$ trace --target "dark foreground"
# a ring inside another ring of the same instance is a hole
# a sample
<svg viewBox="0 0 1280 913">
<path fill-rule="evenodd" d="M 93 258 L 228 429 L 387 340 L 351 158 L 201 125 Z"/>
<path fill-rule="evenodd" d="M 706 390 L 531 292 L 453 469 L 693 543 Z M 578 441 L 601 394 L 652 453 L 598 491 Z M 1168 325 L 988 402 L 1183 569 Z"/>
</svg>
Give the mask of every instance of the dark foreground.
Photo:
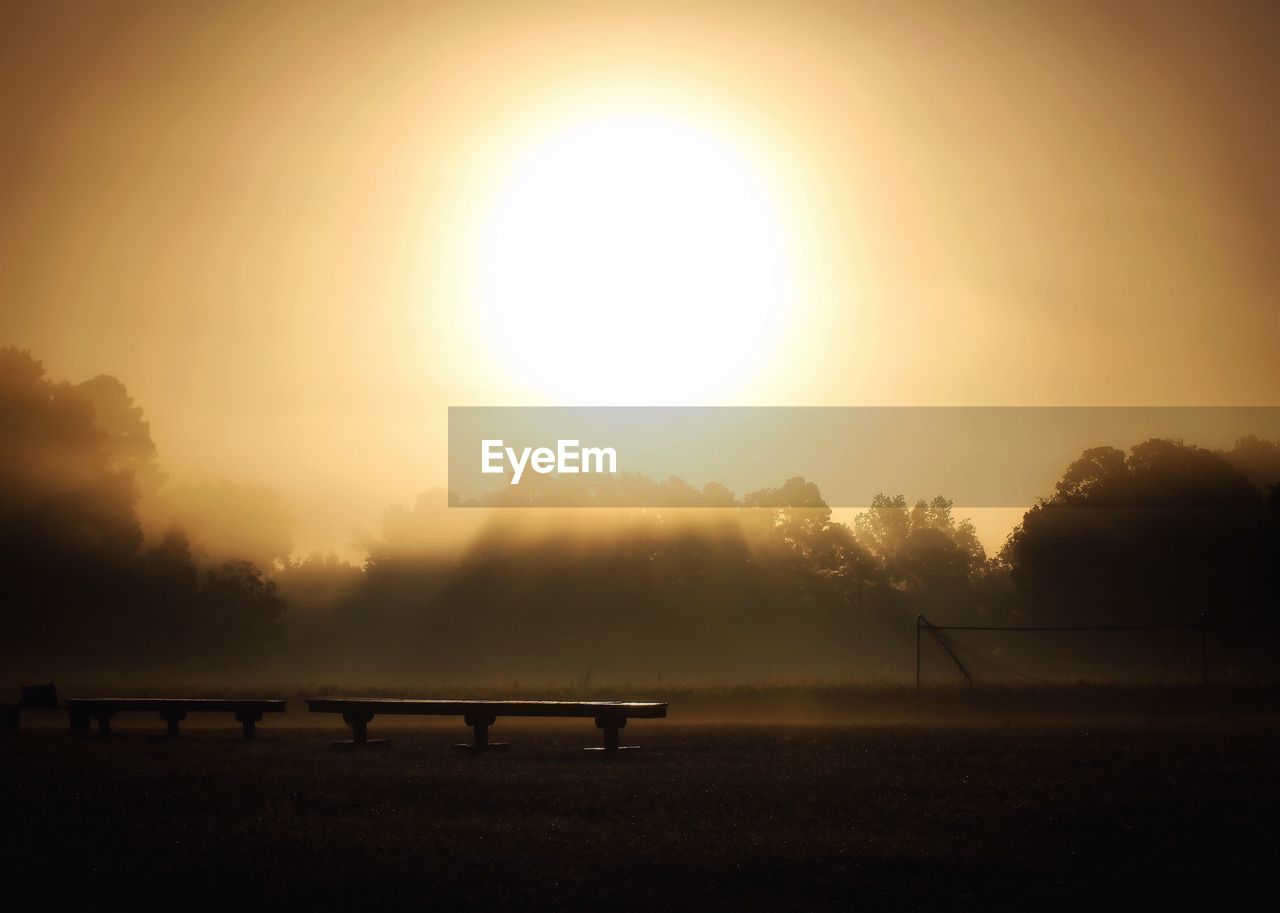
<svg viewBox="0 0 1280 913">
<path fill-rule="evenodd" d="M 0 739 L 0 862 L 7 897 L 29 894 L 38 905 L 229 910 L 283 899 L 313 909 L 641 910 L 1004 909 L 1088 909 L 1128 902 L 1149 909 L 1220 909 L 1255 890 L 1268 897 L 1280 851 L 1280 729 L 1262 722 L 1044 727 L 693 726 L 672 722 L 634 724 L 623 733 L 644 749 L 610 758 L 577 750 L 599 736 L 590 725 L 502 725 L 512 749 L 477 757 L 448 748 L 466 730 L 439 726 L 390 729 L 390 746 L 353 750 L 330 747 L 338 727 L 263 727 L 259 742 L 242 742 L 236 729 L 193 727 L 176 741 L 153 737 L 155 721 L 141 720 L 112 738 L 72 737 L 60 729 L 26 731 Z"/>
</svg>

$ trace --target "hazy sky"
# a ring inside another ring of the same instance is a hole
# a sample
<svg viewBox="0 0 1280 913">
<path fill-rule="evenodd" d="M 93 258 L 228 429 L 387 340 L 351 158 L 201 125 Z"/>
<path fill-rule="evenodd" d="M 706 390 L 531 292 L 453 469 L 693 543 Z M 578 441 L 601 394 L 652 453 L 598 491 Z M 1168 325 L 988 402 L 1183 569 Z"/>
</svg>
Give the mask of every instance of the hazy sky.
<svg viewBox="0 0 1280 913">
<path fill-rule="evenodd" d="M 747 404 L 1279 404 L 1280 254 L 1280 7 L 1274 3 L 1072 2 L 611 4 L 531 3 L 0 3 L 0 342 L 30 348 L 57 379 L 116 374 L 146 410 L 164 465 L 177 482 L 221 476 L 280 489 L 297 511 L 299 547 L 341 546 L 354 525 L 375 529 L 382 506 L 444 482 L 446 406 L 616 400 Z"/>
</svg>

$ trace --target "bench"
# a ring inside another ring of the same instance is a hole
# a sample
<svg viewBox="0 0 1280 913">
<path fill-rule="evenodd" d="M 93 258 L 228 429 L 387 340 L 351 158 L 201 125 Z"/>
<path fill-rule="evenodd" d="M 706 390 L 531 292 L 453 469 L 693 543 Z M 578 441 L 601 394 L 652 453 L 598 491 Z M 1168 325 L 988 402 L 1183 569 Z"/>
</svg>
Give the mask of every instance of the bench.
<svg viewBox="0 0 1280 913">
<path fill-rule="evenodd" d="M 19 700 L 15 703 L 5 703 L 0 706 L 0 729 L 7 731 L 15 731 L 19 729 L 22 708 L 33 709 L 60 709 L 56 688 L 53 682 L 40 684 L 22 685 Z"/>
<path fill-rule="evenodd" d="M 474 730 L 471 744 L 455 746 L 480 751 L 490 748 L 504 747 L 506 743 L 490 743 L 487 732 L 499 716 L 524 717 L 592 718 L 604 737 L 603 750 L 609 752 L 637 746 L 619 746 L 619 732 L 631 718 L 653 719 L 667 717 L 667 704 L 647 702 L 580 701 L 514 701 L 318 698 L 306 700 L 311 713 L 340 713 L 352 731 L 352 741 L 340 744 L 362 745 L 371 744 L 367 734 L 368 723 L 377 715 L 412 715 L 459 716 Z"/>
<path fill-rule="evenodd" d="M 70 719 L 70 728 L 73 733 L 84 733 L 88 731 L 90 718 L 97 720 L 100 735 L 110 735 L 110 721 L 118 711 L 156 711 L 167 724 L 167 734 L 172 737 L 178 736 L 180 722 L 191 712 L 231 712 L 242 725 L 245 740 L 253 740 L 256 735 L 256 724 L 267 712 L 283 712 L 287 703 L 283 700 L 191 699 L 153 698 L 94 698 L 69 700 L 67 705 Z"/>
</svg>

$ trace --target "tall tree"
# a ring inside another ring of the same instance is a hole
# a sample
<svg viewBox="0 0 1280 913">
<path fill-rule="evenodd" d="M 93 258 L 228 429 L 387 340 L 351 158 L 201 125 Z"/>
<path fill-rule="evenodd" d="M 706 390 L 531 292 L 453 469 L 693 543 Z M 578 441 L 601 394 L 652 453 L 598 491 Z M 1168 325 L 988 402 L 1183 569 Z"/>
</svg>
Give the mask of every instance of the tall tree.
<svg viewBox="0 0 1280 913">
<path fill-rule="evenodd" d="M 118 468 L 131 473 L 143 498 L 155 497 L 167 478 L 159 466 L 156 447 L 152 439 L 149 422 L 144 420 L 142 407 L 137 406 L 123 382 L 109 375 L 99 375 L 75 387 L 93 406 L 96 426 L 107 436 L 108 449 Z"/>
<path fill-rule="evenodd" d="M 1028 511 L 1001 551 L 1030 613 L 1039 620 L 1072 623 L 1194 622 L 1203 612 L 1227 624 L 1250 629 L 1276 621 L 1266 593 L 1268 528 L 1273 522 L 1261 492 L 1221 454 L 1173 440 L 1152 439 L 1132 447 L 1128 454 L 1113 447 L 1090 448 L 1068 466 L 1053 495 Z"/>
</svg>

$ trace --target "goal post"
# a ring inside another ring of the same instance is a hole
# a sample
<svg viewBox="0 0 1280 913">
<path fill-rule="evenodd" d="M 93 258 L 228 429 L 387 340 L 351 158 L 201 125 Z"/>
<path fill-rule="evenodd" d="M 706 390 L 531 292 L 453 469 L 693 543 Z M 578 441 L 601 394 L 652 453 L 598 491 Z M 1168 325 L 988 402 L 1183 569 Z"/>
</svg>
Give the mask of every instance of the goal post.
<svg viewBox="0 0 1280 913">
<path fill-rule="evenodd" d="M 980 626 L 934 624 L 922 614 L 916 616 L 916 691 L 934 687 L 962 687 L 971 692 L 981 686 L 1010 687 L 1094 684 L 1209 685 L 1209 640 L 1205 618 L 1189 623 L 1107 625 Z"/>
</svg>

